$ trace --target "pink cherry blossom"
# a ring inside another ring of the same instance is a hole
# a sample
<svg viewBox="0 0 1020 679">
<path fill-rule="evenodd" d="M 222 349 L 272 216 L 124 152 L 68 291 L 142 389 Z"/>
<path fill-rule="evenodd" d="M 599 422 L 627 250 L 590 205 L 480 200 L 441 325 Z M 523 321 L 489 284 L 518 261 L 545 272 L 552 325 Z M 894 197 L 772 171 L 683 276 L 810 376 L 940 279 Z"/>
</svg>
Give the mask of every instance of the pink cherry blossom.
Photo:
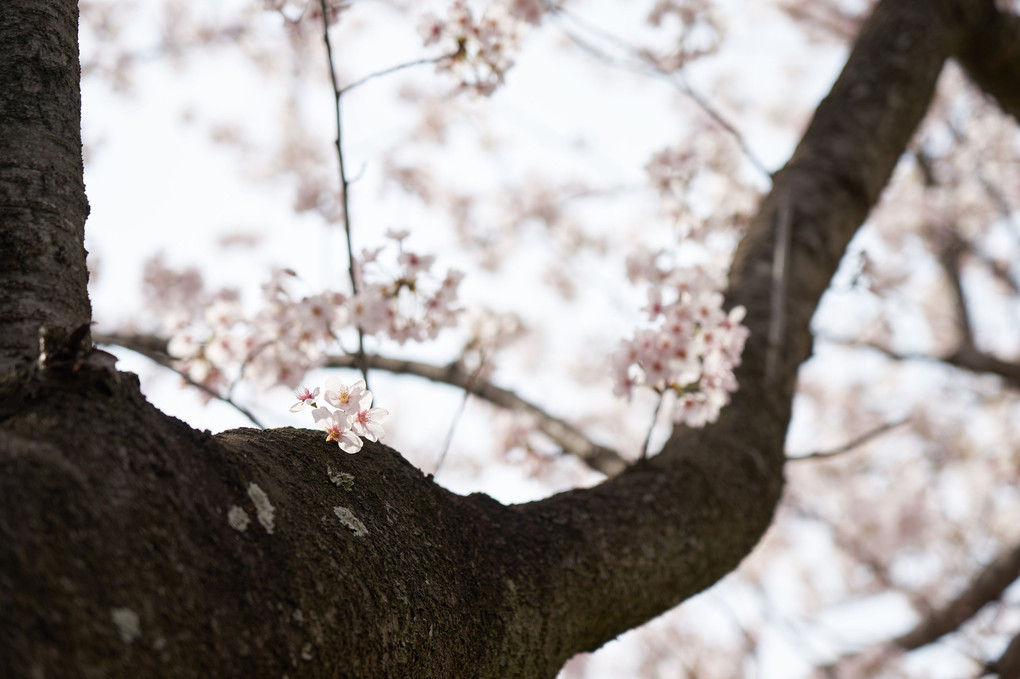
<svg viewBox="0 0 1020 679">
<path fill-rule="evenodd" d="M 359 380 L 348 386 L 344 384 L 336 377 L 329 377 L 326 382 L 326 390 L 324 396 L 325 401 L 330 405 L 353 417 L 359 410 L 371 404 L 372 397 L 371 393 L 365 389 L 366 384 L 363 380 Z"/>
<path fill-rule="evenodd" d="M 343 411 L 331 411 L 323 406 L 312 411 L 313 418 L 317 425 L 324 429 L 327 434 L 326 441 L 335 441 L 342 450 L 352 454 L 358 452 L 363 446 L 362 440 L 349 428 L 351 420 L 349 415 Z"/>
<path fill-rule="evenodd" d="M 352 423 L 352 427 L 355 432 L 361 436 L 371 441 L 378 441 L 384 434 L 384 429 L 380 423 L 388 417 L 388 411 L 381 408 L 369 408 L 359 411 L 354 417 Z"/>
<path fill-rule="evenodd" d="M 295 393 L 298 400 L 290 409 L 290 412 L 297 412 L 303 409 L 306 404 L 310 404 L 313 408 L 317 407 L 315 400 L 321 391 L 318 386 L 311 393 L 306 386 L 305 388 Z"/>
<path fill-rule="evenodd" d="M 506 72 L 514 63 L 513 56 L 518 49 L 521 38 L 529 26 L 540 21 L 543 10 L 536 1 L 499 2 L 490 4 L 481 16 L 476 17 L 466 0 L 454 0 L 448 9 L 446 18 L 442 19 L 432 13 L 424 14 L 417 27 L 425 45 L 443 44 L 450 55 L 438 63 L 437 70 L 449 73 L 459 80 L 457 89 L 488 97 L 503 84 Z"/>
<path fill-rule="evenodd" d="M 611 370 L 617 395 L 629 396 L 635 387 L 644 386 L 662 394 L 669 390 L 678 394 L 674 415 L 674 420 L 698 428 L 716 420 L 720 411 L 729 401 L 729 394 L 739 388 L 732 370 L 738 365 L 748 331 L 740 322 L 745 314 L 741 306 L 727 313 L 722 310 L 721 277 L 716 273 L 699 267 L 669 271 L 661 269 L 657 263 L 661 253 L 645 250 L 628 259 L 628 273 L 635 282 L 650 282 L 648 313 L 652 327 L 638 329 L 631 340 L 624 341 L 612 359 Z"/>
</svg>

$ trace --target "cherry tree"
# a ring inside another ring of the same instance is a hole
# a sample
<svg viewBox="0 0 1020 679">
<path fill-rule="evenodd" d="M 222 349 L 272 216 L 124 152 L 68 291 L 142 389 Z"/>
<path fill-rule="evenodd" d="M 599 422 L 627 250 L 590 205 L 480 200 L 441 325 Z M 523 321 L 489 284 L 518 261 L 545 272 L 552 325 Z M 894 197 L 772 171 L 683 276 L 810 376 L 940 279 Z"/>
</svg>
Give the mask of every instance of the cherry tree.
<svg viewBox="0 0 1020 679">
<path fill-rule="evenodd" d="M 1007 2 L 949 0 L 848 6 L 826 0 L 775 3 L 762 15 L 796 41 L 795 61 L 757 90 L 743 41 L 759 21 L 702 1 L 623 3 L 455 0 L 430 6 L 312 0 L 225 4 L 82 2 L 80 32 L 75 3 L 10 0 L 0 9 L 3 279 L 0 663 L 4 675 L 511 676 L 1020 676 L 1019 548 L 1017 303 L 1020 253 L 1020 18 Z M 200 138 L 233 164 L 251 198 L 190 220 L 226 221 L 284 204 L 267 227 L 219 232 L 160 221 L 187 200 L 167 177 L 201 173 L 178 141 L 144 173 L 108 167 L 122 201 L 146 191 L 149 230 L 166 231 L 169 254 L 139 251 L 112 227 L 103 187 L 105 147 L 130 134 L 131 105 L 156 91 L 155 110 L 183 121 L 180 140 Z M 554 62 L 572 84 L 590 77 L 596 101 L 627 98 L 632 108 L 571 115 L 571 125 L 613 134 L 556 143 L 516 107 Z M 264 93 L 226 119 L 188 102 L 187 83 L 226 76 Z M 162 414 L 114 359 L 136 368 L 156 405 L 218 403 L 241 427 L 212 434 Z M 822 102 L 803 94 L 806 55 L 846 63 Z M 502 504 L 492 469 L 542 499 Z M 90 193 L 91 305 L 84 247 Z M 508 131 L 506 110 L 528 135 Z"/>
</svg>

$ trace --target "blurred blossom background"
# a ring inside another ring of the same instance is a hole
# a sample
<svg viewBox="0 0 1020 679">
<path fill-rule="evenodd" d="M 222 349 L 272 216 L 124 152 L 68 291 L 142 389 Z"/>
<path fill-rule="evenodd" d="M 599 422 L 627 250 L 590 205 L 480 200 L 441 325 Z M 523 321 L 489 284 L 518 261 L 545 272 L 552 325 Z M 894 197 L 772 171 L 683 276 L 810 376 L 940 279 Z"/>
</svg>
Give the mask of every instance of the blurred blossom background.
<svg viewBox="0 0 1020 679">
<path fill-rule="evenodd" d="M 329 37 L 341 111 L 343 179 L 337 149 L 337 110 L 319 0 L 84 0 L 80 3 L 89 259 L 96 333 L 157 406 L 199 428 L 315 426 L 307 412 L 291 413 L 295 389 L 368 377 L 376 405 L 389 411 L 383 440 L 447 488 L 519 503 L 602 480 L 615 464 L 656 453 L 674 420 L 692 424 L 726 400 L 725 365 L 710 385 L 636 363 L 641 336 L 680 346 L 655 304 L 706 303 L 703 325 L 736 333 L 740 316 L 716 307 L 730 256 L 774 171 L 781 167 L 840 69 L 870 3 L 833 0 L 603 0 L 452 2 L 365 0 L 328 4 Z M 736 573 L 681 607 L 566 665 L 561 677 L 978 677 L 1020 628 L 1020 403 L 1020 141 L 1016 126 L 949 64 L 940 81 L 937 98 L 874 212 L 854 240 L 814 320 L 815 354 L 803 367 L 787 444 L 790 457 L 786 496 L 771 531 Z M 949 609 L 966 612 L 940 636 L 904 638 Z M 721 340 L 687 333 L 682 348 L 712 356 Z M 996 568 L 1000 581 L 977 593 L 980 576 Z M 615 462 L 584 455 L 594 449 L 616 452 Z"/>
</svg>

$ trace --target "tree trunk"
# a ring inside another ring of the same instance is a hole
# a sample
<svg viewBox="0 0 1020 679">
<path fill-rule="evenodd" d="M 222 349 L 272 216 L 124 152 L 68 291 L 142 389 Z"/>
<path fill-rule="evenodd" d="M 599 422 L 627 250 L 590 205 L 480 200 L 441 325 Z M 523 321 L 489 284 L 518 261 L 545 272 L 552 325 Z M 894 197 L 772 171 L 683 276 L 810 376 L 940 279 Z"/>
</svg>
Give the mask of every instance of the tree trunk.
<svg viewBox="0 0 1020 679">
<path fill-rule="evenodd" d="M 0 6 L 0 396 L 0 675 L 5 677 L 284 676 L 371 677 L 553 677 L 570 655 L 592 649 L 694 595 L 736 567 L 768 527 L 783 486 L 783 446 L 798 365 L 811 353 L 810 318 L 849 240 L 874 203 L 929 102 L 945 58 L 966 51 L 965 65 L 979 71 L 1015 45 L 1019 31 L 988 2 L 883 0 L 864 28 L 847 66 L 761 207 L 735 259 L 727 301 L 748 307 L 749 341 L 734 401 L 715 425 L 699 431 L 677 430 L 661 454 L 592 489 L 569 491 L 542 501 L 506 507 L 480 493 L 463 497 L 447 492 L 385 445 L 368 443 L 359 455 L 342 455 L 317 432 L 293 429 L 198 432 L 156 410 L 141 397 L 135 376 L 116 372 L 79 329 L 89 321 L 82 230 L 86 208 L 81 175 L 74 1 L 5 0 Z M 776 249 L 786 253 L 787 271 L 772 275 Z M 782 304 L 773 309 L 773 289 L 782 283 Z M 40 358 L 39 328 L 48 339 Z"/>
<path fill-rule="evenodd" d="M 41 338 L 57 353 L 73 331 L 91 321 L 83 240 L 88 206 L 84 195 L 80 130 L 80 73 L 77 45 L 77 4 L 66 0 L 40 3 L 29 0 L 5 0 L 0 6 L 0 329 L 0 379 L 14 379 L 11 373 L 39 355 Z M 79 340 L 89 346 L 87 332 Z"/>
</svg>

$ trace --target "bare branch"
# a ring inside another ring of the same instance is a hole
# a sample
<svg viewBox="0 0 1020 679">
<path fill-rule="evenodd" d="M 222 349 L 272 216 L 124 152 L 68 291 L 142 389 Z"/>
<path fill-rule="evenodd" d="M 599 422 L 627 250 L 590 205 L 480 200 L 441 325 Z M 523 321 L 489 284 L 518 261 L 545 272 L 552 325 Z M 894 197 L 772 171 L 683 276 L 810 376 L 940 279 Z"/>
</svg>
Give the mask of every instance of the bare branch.
<svg viewBox="0 0 1020 679">
<path fill-rule="evenodd" d="M 566 17 L 581 29 L 590 34 L 596 36 L 621 49 L 635 63 L 625 63 L 615 58 L 590 41 L 578 35 L 567 27 L 560 27 L 568 38 L 582 49 L 601 61 L 613 67 L 648 76 L 656 77 L 664 80 L 675 87 L 688 97 L 707 115 L 732 137 L 746 158 L 765 177 L 771 180 L 772 174 L 750 148 L 743 136 L 735 126 L 727 120 L 709 100 L 692 87 L 683 76 L 665 70 L 645 53 L 618 37 L 590 24 L 557 3 L 549 3 L 549 14 L 555 18 Z"/>
<path fill-rule="evenodd" d="M 882 644 L 864 649 L 860 652 L 845 655 L 835 662 L 820 669 L 828 676 L 838 676 L 836 668 L 871 651 L 882 657 L 881 649 L 896 649 L 900 651 L 912 651 L 937 641 L 946 634 L 956 631 L 988 604 L 1000 599 L 1004 591 L 1020 577 L 1020 543 L 1001 554 L 981 571 L 960 594 L 940 607 L 927 610 L 920 623 L 907 633 Z M 1000 679 L 1017 679 L 1020 668 L 1020 641 L 1014 639 L 1001 658 L 986 668 L 988 672 L 999 673 Z"/>
<path fill-rule="evenodd" d="M 874 580 L 885 590 L 902 594 L 914 609 L 925 612 L 930 610 L 928 603 L 916 593 L 906 590 L 895 582 L 889 565 L 880 554 L 873 553 L 867 544 L 850 533 L 836 522 L 804 504 L 792 493 L 786 501 L 786 507 L 796 516 L 824 523 L 831 527 L 833 544 L 846 555 L 867 568 Z"/>
<path fill-rule="evenodd" d="M 881 353 L 894 360 L 901 361 L 915 360 L 942 363 L 977 374 L 992 374 L 1003 378 L 1011 388 L 1020 388 L 1020 363 L 1003 360 L 974 348 L 959 348 L 951 354 L 941 357 L 915 353 L 899 353 L 879 344 L 865 340 L 840 338 L 818 335 L 817 339 L 849 347 L 870 349 Z"/>
<path fill-rule="evenodd" d="M 1017 634 L 1011 641 L 999 659 L 991 663 L 986 667 L 987 673 L 996 674 L 999 679 L 1020 679 L 1020 634 Z"/>
<path fill-rule="evenodd" d="M 1006 588 L 1020 577 L 1020 543 L 1001 554 L 976 576 L 961 593 L 941 607 L 934 610 L 927 616 L 912 630 L 894 639 L 893 643 L 906 650 L 913 650 L 934 642 L 942 636 L 956 630 L 987 604 L 998 600 Z"/>
<path fill-rule="evenodd" d="M 956 234 L 948 231 L 944 234 L 948 241 L 942 248 L 938 258 L 939 262 L 946 274 L 952 288 L 954 303 L 957 314 L 957 319 L 962 335 L 959 352 L 975 348 L 975 339 L 965 293 L 960 274 L 962 263 L 962 256 L 966 248 L 965 242 Z"/>
<path fill-rule="evenodd" d="M 337 90 L 338 94 L 342 95 L 374 79 L 382 77 L 403 70 L 421 65 L 436 64 L 452 59 L 457 56 L 457 53 L 449 53 L 435 57 L 423 58 L 399 64 L 367 75 Z"/>
<path fill-rule="evenodd" d="M 453 418 L 446 438 L 444 444 L 433 472 L 434 474 L 438 472 L 444 462 L 452 442 L 457 427 L 466 407 L 471 394 L 470 387 L 475 384 L 486 364 L 484 352 L 481 352 L 477 368 L 472 372 L 468 386 L 465 387 L 463 397 Z"/>
<path fill-rule="evenodd" d="M 852 439 L 848 442 L 832 449 L 796 455 L 788 455 L 787 459 L 791 461 L 796 461 L 812 459 L 830 458 L 836 456 L 849 452 L 869 442 L 887 432 L 904 424 L 909 421 L 909 418 L 904 418 L 899 420 L 883 424 Z"/>
<path fill-rule="evenodd" d="M 841 41 L 851 41 L 859 31 L 862 18 L 842 11 L 838 6 L 819 3 L 801 3 L 788 1 L 780 3 L 780 9 L 793 19 L 806 27 L 822 31 L 828 36 Z"/>
<path fill-rule="evenodd" d="M 262 429 L 266 427 L 251 411 L 234 400 L 231 395 L 223 395 L 206 385 L 196 381 L 173 364 L 172 358 L 166 351 L 166 341 L 149 335 L 137 335 L 126 337 L 101 333 L 93 333 L 93 341 L 98 345 L 117 346 L 128 349 L 144 356 L 178 375 L 189 385 L 195 388 L 212 398 L 220 401 L 229 405 L 243 415 L 257 427 Z"/>
</svg>

